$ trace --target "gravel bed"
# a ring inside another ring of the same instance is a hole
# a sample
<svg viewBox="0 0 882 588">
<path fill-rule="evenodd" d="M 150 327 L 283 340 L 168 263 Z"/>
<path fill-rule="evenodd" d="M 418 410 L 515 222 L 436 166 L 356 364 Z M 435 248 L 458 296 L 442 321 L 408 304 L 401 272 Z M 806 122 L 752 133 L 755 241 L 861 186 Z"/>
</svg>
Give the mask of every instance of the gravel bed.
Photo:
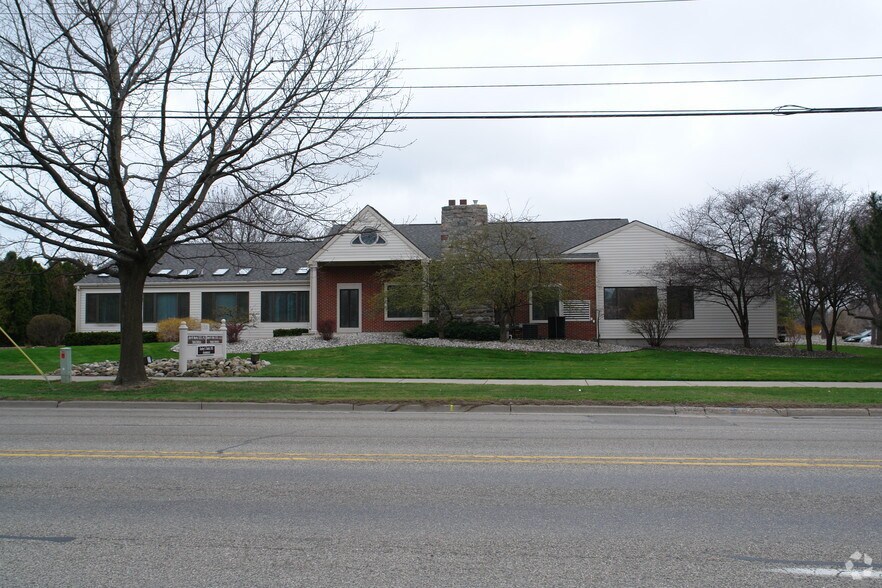
<svg viewBox="0 0 882 588">
<path fill-rule="evenodd" d="M 846 358 L 855 357 L 854 355 L 842 352 L 828 351 L 822 348 L 809 352 L 803 349 L 794 348 L 786 344 L 783 345 L 767 345 L 750 348 L 736 347 L 671 347 L 671 349 L 700 352 L 713 353 L 723 355 L 755 356 L 772 357 L 788 357 L 811 358 Z"/>
<path fill-rule="evenodd" d="M 361 333 L 359 334 L 338 334 L 330 341 L 325 341 L 316 335 L 308 335 L 244 341 L 228 345 L 228 353 L 261 353 L 279 351 L 319 349 L 351 345 L 391 343 L 433 347 L 451 347 L 557 353 L 588 354 L 597 354 L 633 351 L 636 347 L 595 343 L 590 341 L 568 340 L 512 340 L 508 342 L 489 341 L 483 342 L 440 339 L 409 339 L 398 333 Z"/>
</svg>

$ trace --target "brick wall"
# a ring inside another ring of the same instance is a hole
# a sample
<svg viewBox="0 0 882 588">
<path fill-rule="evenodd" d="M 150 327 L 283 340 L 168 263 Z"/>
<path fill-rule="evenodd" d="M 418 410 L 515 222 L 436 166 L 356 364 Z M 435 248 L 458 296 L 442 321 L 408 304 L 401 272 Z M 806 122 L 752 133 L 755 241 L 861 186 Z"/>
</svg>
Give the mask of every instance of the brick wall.
<svg viewBox="0 0 882 588">
<path fill-rule="evenodd" d="M 361 320 L 363 332 L 392 332 L 405 330 L 421 323 L 421 320 L 393 321 L 385 321 L 381 297 L 383 285 L 376 274 L 389 267 L 373 266 L 320 266 L 317 275 L 317 315 L 318 321 L 329 319 L 337 323 L 337 285 L 343 283 L 361 284 Z"/>
<path fill-rule="evenodd" d="M 592 318 L 595 314 L 597 305 L 596 296 L 596 268 L 594 263 L 572 263 L 567 265 L 567 270 L 569 275 L 567 287 L 569 291 L 565 293 L 565 298 L 570 299 L 591 300 Z M 596 336 L 596 322 L 566 320 L 566 339 L 593 340 Z M 525 296 L 524 303 L 519 309 L 515 317 L 515 323 L 530 323 L 529 310 L 529 300 Z M 539 338 L 547 338 L 547 322 L 538 323 Z"/>
<path fill-rule="evenodd" d="M 361 307 L 363 332 L 389 332 L 402 331 L 421 323 L 421 320 L 405 321 L 385 321 L 383 314 L 383 307 L 379 301 L 383 285 L 376 274 L 388 267 L 370 266 L 323 266 L 318 269 L 318 320 L 330 319 L 337 323 L 337 285 L 343 283 L 360 283 L 362 287 Z M 565 295 L 571 299 L 585 299 L 591 301 L 592 316 L 597 306 L 595 283 L 595 263 L 573 263 L 566 266 L 570 275 L 568 287 L 570 291 Z M 566 324 L 566 338 L 571 339 L 591 340 L 596 337 L 596 322 L 568 320 Z M 529 304 L 525 294 L 524 302 L 516 313 L 515 323 L 529 323 Z M 547 323 L 539 323 L 539 336 L 543 338 L 547 337 Z"/>
</svg>

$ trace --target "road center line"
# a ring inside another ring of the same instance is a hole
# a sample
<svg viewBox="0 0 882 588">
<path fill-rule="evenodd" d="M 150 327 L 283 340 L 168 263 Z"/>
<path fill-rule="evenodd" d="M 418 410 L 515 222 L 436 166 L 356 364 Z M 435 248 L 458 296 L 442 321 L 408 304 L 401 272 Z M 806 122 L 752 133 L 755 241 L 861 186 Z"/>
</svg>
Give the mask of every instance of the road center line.
<svg viewBox="0 0 882 588">
<path fill-rule="evenodd" d="M 829 468 L 875 470 L 882 470 L 882 460 L 838 458 L 701 457 L 629 456 L 565 455 L 499 455 L 469 454 L 402 454 L 356 453 L 350 454 L 248 452 L 250 453 L 181 451 L 72 450 L 42 450 L 22 449 L 18 450 L 0 450 L 0 458 L 104 459 L 181 460 L 256 462 L 328 462 L 411 463 L 520 464 L 670 466 L 687 467 L 755 467 L 778 468 Z"/>
</svg>

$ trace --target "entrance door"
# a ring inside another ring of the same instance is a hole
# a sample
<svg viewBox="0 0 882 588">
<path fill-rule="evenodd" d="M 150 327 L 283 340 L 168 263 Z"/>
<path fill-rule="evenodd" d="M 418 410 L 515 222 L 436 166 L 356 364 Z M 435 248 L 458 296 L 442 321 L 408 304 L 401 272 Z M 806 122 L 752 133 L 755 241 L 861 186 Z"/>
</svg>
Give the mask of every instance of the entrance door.
<svg viewBox="0 0 882 588">
<path fill-rule="evenodd" d="M 339 308 L 339 328 L 344 329 L 360 329 L 360 289 L 356 288 L 341 288 L 338 290 Z"/>
</svg>

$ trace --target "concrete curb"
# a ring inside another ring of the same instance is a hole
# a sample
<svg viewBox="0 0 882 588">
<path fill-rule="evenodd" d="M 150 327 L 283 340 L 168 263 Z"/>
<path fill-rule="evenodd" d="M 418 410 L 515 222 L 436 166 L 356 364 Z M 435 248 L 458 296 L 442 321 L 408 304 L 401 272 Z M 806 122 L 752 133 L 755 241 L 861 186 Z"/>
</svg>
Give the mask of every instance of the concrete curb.
<svg viewBox="0 0 882 588">
<path fill-rule="evenodd" d="M 809 417 L 882 417 L 882 407 L 862 408 L 803 408 L 673 406 L 589 405 L 576 405 L 490 404 L 482 405 L 390 403 L 367 404 L 335 403 L 324 404 L 310 403 L 209 402 L 111 401 L 51 401 L 29 400 L 0 400 L 0 408 L 50 408 L 65 409 L 90 408 L 109 409 L 130 408 L 164 410 L 170 409 L 209 410 L 307 411 L 329 412 L 452 413 L 562 414 L 583 415 L 662 415 L 692 417 L 753 416 L 794 418 Z"/>
</svg>

